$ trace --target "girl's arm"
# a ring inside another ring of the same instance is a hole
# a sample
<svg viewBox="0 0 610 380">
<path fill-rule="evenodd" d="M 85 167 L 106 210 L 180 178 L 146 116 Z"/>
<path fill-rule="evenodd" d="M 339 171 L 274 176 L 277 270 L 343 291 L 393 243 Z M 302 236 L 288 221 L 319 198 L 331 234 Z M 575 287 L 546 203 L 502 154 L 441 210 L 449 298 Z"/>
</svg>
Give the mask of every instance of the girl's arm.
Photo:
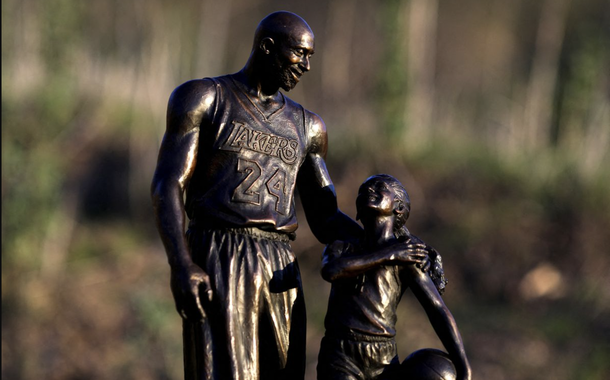
<svg viewBox="0 0 610 380">
<path fill-rule="evenodd" d="M 407 271 L 409 278 L 409 284 L 413 292 L 420 303 L 423 307 L 433 327 L 439 338 L 447 350 L 457 370 L 457 378 L 461 380 L 470 380 L 472 375 L 470 365 L 467 359 L 462 339 L 457 327 L 455 320 L 436 288 L 431 278 L 426 274 L 412 266 L 405 266 L 403 270 Z"/>
<path fill-rule="evenodd" d="M 421 244 L 412 244 L 408 241 L 403 242 L 379 249 L 370 253 L 357 254 L 351 255 L 347 254 L 343 254 L 348 243 L 337 241 L 327 246 L 323 254 L 322 271 L 322 276 L 326 281 L 331 282 L 342 279 L 355 277 L 372 269 L 380 265 L 405 264 L 418 264 L 424 272 L 429 268 L 430 262 L 426 251 L 419 247 Z"/>
</svg>

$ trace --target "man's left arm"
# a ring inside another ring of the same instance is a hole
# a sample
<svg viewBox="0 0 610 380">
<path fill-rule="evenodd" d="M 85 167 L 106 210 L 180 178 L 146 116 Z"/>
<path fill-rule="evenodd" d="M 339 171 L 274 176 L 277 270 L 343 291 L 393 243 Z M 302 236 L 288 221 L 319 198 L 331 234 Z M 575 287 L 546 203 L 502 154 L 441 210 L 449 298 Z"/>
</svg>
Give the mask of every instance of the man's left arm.
<svg viewBox="0 0 610 380">
<path fill-rule="evenodd" d="M 297 182 L 298 189 L 308 223 L 313 233 L 320 242 L 327 244 L 336 240 L 351 241 L 362 235 L 363 231 L 361 226 L 351 218 L 338 209 L 336 193 L 325 163 L 328 142 L 325 124 L 319 116 L 306 110 L 307 118 L 306 117 L 309 144 L 307 155 L 298 175 Z"/>
</svg>

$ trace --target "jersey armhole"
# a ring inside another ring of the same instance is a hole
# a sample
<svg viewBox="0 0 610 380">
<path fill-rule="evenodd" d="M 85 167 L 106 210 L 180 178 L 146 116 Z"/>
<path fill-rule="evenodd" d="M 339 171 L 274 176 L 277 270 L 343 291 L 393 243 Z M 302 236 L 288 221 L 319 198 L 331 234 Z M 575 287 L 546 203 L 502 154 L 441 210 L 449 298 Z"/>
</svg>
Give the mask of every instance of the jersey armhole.
<svg viewBox="0 0 610 380">
<path fill-rule="evenodd" d="M 206 77 L 208 78 L 204 78 L 204 80 L 207 79 L 211 80 L 213 82 L 215 90 L 214 107 L 213 115 L 211 120 L 212 120 L 211 124 L 214 125 L 216 122 L 216 117 L 219 105 L 220 88 L 221 86 L 219 82 L 216 78 L 210 77 Z"/>
<path fill-rule="evenodd" d="M 301 109 L 303 120 L 303 133 L 305 140 L 305 145 L 307 148 L 307 152 L 309 152 L 310 148 L 310 142 L 311 144 L 310 137 L 310 125 L 308 122 L 307 112 L 303 106 L 299 104 Z"/>
</svg>

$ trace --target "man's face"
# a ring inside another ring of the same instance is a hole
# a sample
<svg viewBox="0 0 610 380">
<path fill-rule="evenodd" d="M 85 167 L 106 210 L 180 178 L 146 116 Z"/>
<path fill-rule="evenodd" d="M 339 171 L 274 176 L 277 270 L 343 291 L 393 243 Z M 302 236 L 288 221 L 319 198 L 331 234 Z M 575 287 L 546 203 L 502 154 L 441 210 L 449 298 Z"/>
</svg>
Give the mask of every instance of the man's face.
<svg viewBox="0 0 610 380">
<path fill-rule="evenodd" d="M 397 197 L 394 189 L 385 180 L 374 178 L 367 181 L 360 187 L 356 201 L 357 211 L 360 216 L 371 213 L 381 216 L 393 215 Z"/>
<path fill-rule="evenodd" d="M 273 63 L 273 67 L 279 87 L 287 91 L 293 89 L 299 81 L 301 76 L 306 72 L 310 70 L 310 60 L 311 56 L 314 52 L 314 42 L 313 35 L 308 31 L 304 31 L 299 33 L 295 33 L 291 36 L 278 41 L 277 48 Z"/>
</svg>

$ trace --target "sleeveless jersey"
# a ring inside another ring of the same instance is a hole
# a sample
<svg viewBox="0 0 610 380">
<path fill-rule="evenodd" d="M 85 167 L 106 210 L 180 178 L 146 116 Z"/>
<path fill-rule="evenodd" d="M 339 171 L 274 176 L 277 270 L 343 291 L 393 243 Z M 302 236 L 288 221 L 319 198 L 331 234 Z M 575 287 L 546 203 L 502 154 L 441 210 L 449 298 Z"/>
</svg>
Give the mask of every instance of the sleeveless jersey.
<svg viewBox="0 0 610 380">
<path fill-rule="evenodd" d="M 326 333 L 347 340 L 353 333 L 362 336 L 374 336 L 382 338 L 395 338 L 396 311 L 407 284 L 399 265 L 379 265 L 379 266 L 353 278 L 335 281 L 332 285 L 325 322 Z M 337 241 L 327 248 L 340 252 L 341 256 L 351 256 L 364 254 L 360 246 L 351 243 Z"/>
<path fill-rule="evenodd" d="M 282 94 L 283 106 L 266 117 L 230 75 L 209 79 L 214 82 L 216 89 L 216 104 L 212 124 L 201 127 L 196 167 L 187 191 L 186 207 L 189 218 L 212 227 L 256 227 L 267 230 L 289 233 L 297 229 L 294 195 L 298 171 L 306 156 L 308 147 L 306 113 L 303 107 Z"/>
</svg>

